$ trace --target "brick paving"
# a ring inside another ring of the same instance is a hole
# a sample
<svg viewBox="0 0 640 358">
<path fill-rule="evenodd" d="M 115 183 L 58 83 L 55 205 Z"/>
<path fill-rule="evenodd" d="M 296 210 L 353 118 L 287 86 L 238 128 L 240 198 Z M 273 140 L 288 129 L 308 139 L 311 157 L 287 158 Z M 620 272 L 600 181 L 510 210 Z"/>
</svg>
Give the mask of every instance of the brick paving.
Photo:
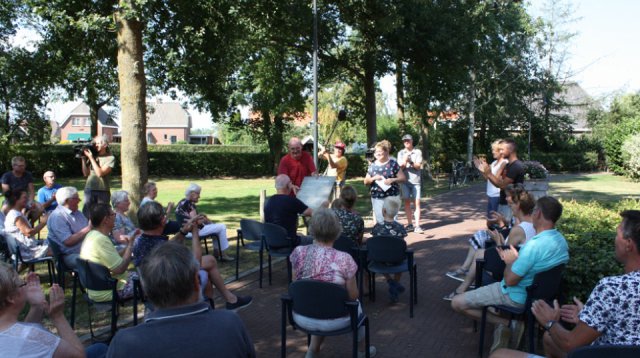
<svg viewBox="0 0 640 358">
<path fill-rule="evenodd" d="M 441 300 L 443 296 L 454 290 L 458 283 L 444 276 L 445 271 L 454 269 L 463 262 L 468 246 L 467 239 L 474 231 L 483 227 L 486 204 L 483 185 L 476 185 L 471 187 L 442 194 L 423 202 L 423 226 L 425 234 L 410 233 L 406 242 L 414 250 L 418 269 L 418 303 L 415 307 L 414 318 L 409 319 L 408 294 L 408 275 L 404 275 L 402 281 L 407 289 L 397 304 L 390 304 L 386 292 L 387 285 L 380 276 L 377 280 L 377 301 L 373 302 L 364 297 L 364 311 L 370 317 L 371 341 L 377 348 L 379 357 L 468 357 L 477 356 L 478 334 L 473 332 L 472 321 L 453 312 L 448 301 Z M 254 301 L 252 305 L 239 313 L 252 337 L 258 357 L 280 357 L 280 295 L 286 291 L 286 268 L 282 262 L 274 266 L 273 285 L 264 284 L 262 290 L 258 286 L 258 273 L 251 274 L 229 285 L 236 293 L 253 295 Z M 323 346 L 322 357 L 349 357 L 351 353 L 350 336 L 328 337 Z M 287 357 L 304 357 L 306 350 L 306 337 L 303 333 L 293 330 L 288 326 Z M 486 347 L 492 332 L 488 330 Z M 222 301 L 218 299 L 217 306 L 222 307 Z M 400 222 L 405 222 L 401 212 Z"/>
</svg>

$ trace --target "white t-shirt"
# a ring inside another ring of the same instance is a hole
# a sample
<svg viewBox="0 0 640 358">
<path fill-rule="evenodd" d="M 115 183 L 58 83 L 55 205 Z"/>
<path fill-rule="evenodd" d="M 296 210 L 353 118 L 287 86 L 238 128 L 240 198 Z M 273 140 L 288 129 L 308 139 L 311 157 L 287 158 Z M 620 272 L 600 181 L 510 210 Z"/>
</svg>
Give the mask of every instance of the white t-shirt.
<svg viewBox="0 0 640 358">
<path fill-rule="evenodd" d="M 487 196 L 492 197 L 499 197 L 500 193 L 500 188 L 496 187 L 490 180 L 487 180 L 487 186 L 486 190 Z M 497 160 L 492 162 L 490 166 L 491 166 L 491 172 L 494 176 L 498 176 L 498 171 L 502 163 L 508 163 L 508 159 L 503 159 L 499 161 Z"/>
<path fill-rule="evenodd" d="M 0 345 L 2 353 L 0 355 L 4 358 L 29 358 L 52 357 L 60 342 L 60 338 L 46 330 L 39 325 L 35 324 L 18 322 L 4 331 L 0 332 Z"/>
</svg>

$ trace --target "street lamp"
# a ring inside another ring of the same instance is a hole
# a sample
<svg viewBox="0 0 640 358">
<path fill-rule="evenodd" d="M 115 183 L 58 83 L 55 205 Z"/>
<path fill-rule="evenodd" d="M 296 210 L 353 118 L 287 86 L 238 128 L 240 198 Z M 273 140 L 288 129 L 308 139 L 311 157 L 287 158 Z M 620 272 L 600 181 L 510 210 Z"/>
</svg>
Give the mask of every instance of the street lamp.
<svg viewBox="0 0 640 358">
<path fill-rule="evenodd" d="M 318 92 L 317 76 L 318 68 L 317 70 L 318 54 L 317 13 L 317 5 L 316 0 L 313 0 L 313 98 L 313 124 L 314 122 L 313 131 L 313 153 L 314 163 L 317 171 L 318 165 Z"/>
</svg>

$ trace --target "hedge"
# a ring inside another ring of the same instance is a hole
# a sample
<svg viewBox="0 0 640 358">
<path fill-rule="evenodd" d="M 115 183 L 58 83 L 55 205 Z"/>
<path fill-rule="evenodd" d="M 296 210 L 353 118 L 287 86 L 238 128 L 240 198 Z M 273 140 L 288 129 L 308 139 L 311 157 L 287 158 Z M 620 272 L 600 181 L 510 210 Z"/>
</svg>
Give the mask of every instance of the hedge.
<svg viewBox="0 0 640 358">
<path fill-rule="evenodd" d="M 585 152 L 574 152 L 552 153 L 542 153 L 536 152 L 531 155 L 532 160 L 538 161 L 544 165 L 546 169 L 552 172 L 572 172 L 595 171 L 601 169 L 598 160 L 598 153 L 595 151 L 587 151 Z"/>
<path fill-rule="evenodd" d="M 270 176 L 274 175 L 270 161 L 269 154 L 265 152 L 251 152 L 244 147 L 245 152 L 229 152 L 221 146 L 177 145 L 150 146 L 148 168 L 150 176 L 158 177 L 175 176 L 192 176 L 215 177 L 229 176 L 240 177 L 253 177 Z M 13 146 L 0 154 L 0 168 L 7 168 L 0 171 L 9 170 L 11 157 L 15 155 L 22 155 L 27 161 L 27 170 L 31 171 L 36 177 L 41 175 L 44 171 L 51 170 L 55 171 L 58 177 L 78 177 L 82 176 L 79 159 L 75 158 L 72 145 Z M 362 155 L 348 154 L 349 165 L 347 173 L 347 177 L 356 177 L 365 176 L 367 164 Z M 120 161 L 120 145 L 112 145 L 111 149 L 117 160 L 112 173 L 117 176 L 121 174 Z M 201 147 L 218 147 L 210 152 Z M 321 167 L 326 166 L 326 161 L 320 161 Z M 193 151 L 187 150 L 193 147 Z M 235 146 L 230 148 L 239 148 Z"/>
</svg>

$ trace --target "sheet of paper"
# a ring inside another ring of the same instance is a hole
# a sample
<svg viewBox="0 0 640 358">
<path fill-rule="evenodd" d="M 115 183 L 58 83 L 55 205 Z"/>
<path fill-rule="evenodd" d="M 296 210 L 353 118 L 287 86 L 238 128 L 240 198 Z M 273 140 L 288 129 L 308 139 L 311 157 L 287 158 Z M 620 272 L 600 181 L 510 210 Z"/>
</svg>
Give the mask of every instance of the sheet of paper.
<svg viewBox="0 0 640 358">
<path fill-rule="evenodd" d="M 382 190 L 386 192 L 391 186 L 384 183 L 384 179 L 381 179 L 381 180 L 374 181 Z"/>
<path fill-rule="evenodd" d="M 336 177 L 334 176 L 308 176 L 305 177 L 297 194 L 296 197 L 309 207 L 315 210 L 321 206 L 322 202 L 329 199 L 335 183 Z"/>
</svg>

